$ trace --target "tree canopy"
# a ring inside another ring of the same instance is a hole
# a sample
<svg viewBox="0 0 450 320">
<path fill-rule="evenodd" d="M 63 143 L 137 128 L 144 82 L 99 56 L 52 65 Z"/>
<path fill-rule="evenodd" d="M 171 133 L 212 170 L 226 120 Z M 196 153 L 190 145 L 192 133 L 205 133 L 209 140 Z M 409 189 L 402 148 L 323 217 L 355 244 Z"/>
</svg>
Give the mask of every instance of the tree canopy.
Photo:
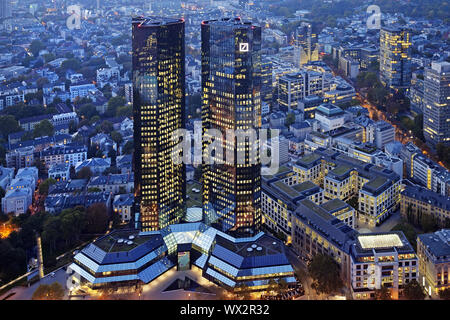
<svg viewBox="0 0 450 320">
<path fill-rule="evenodd" d="M 439 291 L 439 297 L 444 300 L 450 300 L 450 288 L 449 288 Z"/>
<path fill-rule="evenodd" d="M 38 56 L 40 51 L 46 48 L 43 42 L 37 39 L 32 41 L 29 47 L 29 49 L 34 56 L 36 57 Z"/>
<path fill-rule="evenodd" d="M 413 280 L 408 283 L 404 285 L 404 288 L 403 293 L 405 298 L 411 300 L 423 300 L 425 297 L 425 293 L 424 293 L 422 288 L 419 283 L 415 280 Z"/>
<path fill-rule="evenodd" d="M 91 205 L 87 210 L 87 214 L 86 229 L 87 233 L 96 234 L 105 232 L 107 227 L 109 218 L 106 206 L 102 203 L 97 203 Z"/>
<path fill-rule="evenodd" d="M 391 290 L 384 286 L 383 286 L 379 289 L 374 290 L 374 299 L 377 300 L 391 300 Z"/>
<path fill-rule="evenodd" d="M 64 296 L 64 290 L 62 286 L 57 282 L 55 282 L 49 285 L 47 284 L 41 284 L 36 290 L 33 294 L 32 299 L 33 300 L 62 300 Z"/>
<path fill-rule="evenodd" d="M 56 180 L 52 178 L 48 178 L 40 184 L 38 190 L 39 190 L 39 194 L 43 195 L 47 195 L 49 190 L 49 187 L 57 182 L 56 181 Z"/>
<path fill-rule="evenodd" d="M 316 291 L 318 293 L 322 293 L 329 294 L 337 291 L 344 285 L 340 277 L 339 267 L 337 263 L 333 258 L 328 255 L 318 254 L 312 260 L 308 268 L 309 273 L 313 280 L 312 286 Z"/>
<path fill-rule="evenodd" d="M 295 114 L 291 112 L 287 114 L 285 123 L 286 127 L 288 127 L 294 123 L 295 121 Z"/>
<path fill-rule="evenodd" d="M 83 167 L 77 172 L 76 177 L 78 179 L 90 179 L 92 176 L 92 172 L 90 168 L 91 167 Z"/>
<path fill-rule="evenodd" d="M 97 116 L 99 115 L 97 110 L 96 109 L 95 105 L 91 104 L 93 103 L 88 103 L 81 106 L 78 111 L 78 114 L 84 119 L 90 120 L 92 117 Z"/>
<path fill-rule="evenodd" d="M 44 119 L 46 120 L 43 120 L 34 127 L 33 134 L 34 138 L 45 136 L 52 136 L 54 132 L 54 128 L 52 123 L 48 120 Z"/>
<path fill-rule="evenodd" d="M 16 132 L 21 131 L 21 128 L 14 116 L 10 115 L 1 115 L 0 118 L 0 132 L 5 140 L 6 138 L 7 140 L 8 134 Z"/>
</svg>

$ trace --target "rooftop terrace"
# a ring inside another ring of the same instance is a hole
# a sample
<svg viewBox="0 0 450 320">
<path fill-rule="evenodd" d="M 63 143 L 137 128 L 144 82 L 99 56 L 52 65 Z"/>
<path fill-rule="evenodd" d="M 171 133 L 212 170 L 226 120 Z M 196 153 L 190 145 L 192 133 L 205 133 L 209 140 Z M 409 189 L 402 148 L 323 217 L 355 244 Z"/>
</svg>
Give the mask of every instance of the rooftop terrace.
<svg viewBox="0 0 450 320">
<path fill-rule="evenodd" d="M 151 236 L 138 236 L 139 232 L 135 230 L 126 230 L 124 231 L 116 231 L 98 239 L 94 244 L 107 253 L 114 252 L 129 251 L 146 242 L 150 240 Z"/>
</svg>

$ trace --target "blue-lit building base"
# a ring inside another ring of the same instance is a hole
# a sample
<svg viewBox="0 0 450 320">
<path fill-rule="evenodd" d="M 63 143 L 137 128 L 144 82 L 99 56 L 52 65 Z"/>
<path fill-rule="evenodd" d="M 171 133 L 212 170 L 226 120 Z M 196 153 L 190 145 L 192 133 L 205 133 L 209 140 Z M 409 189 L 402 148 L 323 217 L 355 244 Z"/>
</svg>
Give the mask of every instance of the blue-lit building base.
<svg viewBox="0 0 450 320">
<path fill-rule="evenodd" d="M 270 278 L 279 281 L 283 279 L 289 285 L 295 285 L 294 271 L 286 257 L 284 244 L 279 240 L 262 232 L 250 238 L 234 238 L 220 231 L 201 222 L 195 222 L 172 225 L 159 231 L 141 232 L 134 230 L 116 230 L 98 239 L 84 248 L 74 257 L 74 261 L 69 267 L 83 283 L 93 288 L 98 288 L 108 286 L 123 286 L 149 283 L 174 267 L 178 270 L 185 270 L 193 265 L 203 270 L 203 277 L 229 290 L 240 290 L 243 286 L 254 291 L 263 290 L 268 286 Z"/>
</svg>

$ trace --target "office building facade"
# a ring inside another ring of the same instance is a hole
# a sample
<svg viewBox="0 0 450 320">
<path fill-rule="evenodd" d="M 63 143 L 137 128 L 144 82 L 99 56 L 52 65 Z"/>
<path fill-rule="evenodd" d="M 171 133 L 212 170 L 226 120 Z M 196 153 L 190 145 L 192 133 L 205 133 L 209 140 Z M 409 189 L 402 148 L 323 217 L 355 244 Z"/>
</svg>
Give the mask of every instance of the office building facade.
<svg viewBox="0 0 450 320">
<path fill-rule="evenodd" d="M 401 231 L 391 231 L 393 232 L 361 234 L 357 236 L 353 246 L 351 246 L 351 284 L 352 294 L 354 299 L 369 299 L 374 297 L 375 291 L 383 287 L 388 288 L 391 299 L 397 299 L 402 295 L 404 286 L 414 280 L 418 281 L 419 275 L 418 264 L 418 260 L 413 248 Z"/>
<path fill-rule="evenodd" d="M 13 17 L 12 16 L 12 7 L 11 0 L 0 0 L 0 19 Z"/>
<path fill-rule="evenodd" d="M 427 143 L 435 147 L 439 142 L 450 146 L 450 71 L 450 62 L 432 62 L 431 68 L 425 68 L 424 85 L 424 90 L 423 125 L 424 135 Z"/>
<path fill-rule="evenodd" d="M 280 110 L 285 111 L 289 111 L 293 109 L 298 109 L 298 102 L 311 95 L 320 95 L 323 91 L 323 74 L 310 70 L 303 70 L 299 72 L 286 74 L 280 77 L 278 81 L 278 105 Z"/>
<path fill-rule="evenodd" d="M 418 235 L 417 242 L 417 253 L 419 261 L 419 272 L 420 276 L 419 281 L 427 293 L 429 295 L 433 298 L 437 297 L 440 291 L 450 288 L 450 229 L 443 229 L 433 233 L 423 234 Z"/>
<path fill-rule="evenodd" d="M 317 35 L 313 30 L 312 24 L 307 22 L 302 22 L 302 24 L 297 28 L 295 33 L 294 48 L 294 63 L 298 68 L 310 62 L 319 60 L 319 47 Z"/>
<path fill-rule="evenodd" d="M 411 45 L 410 34 L 407 30 L 395 27 L 382 27 L 380 31 L 380 80 L 383 85 L 391 89 L 400 89 L 409 88 L 411 80 Z"/>
<path fill-rule="evenodd" d="M 203 92 L 202 111 L 203 157 L 209 160 L 203 161 L 203 204 L 204 216 L 208 223 L 225 232 L 252 234 L 258 230 L 261 222 L 260 200 L 261 196 L 261 167 L 259 155 L 259 129 L 261 125 L 261 28 L 238 18 L 205 21 L 201 25 L 202 47 L 202 88 Z M 211 151 L 212 142 L 216 140 L 213 136 L 212 131 L 220 132 L 221 138 L 225 138 L 227 130 L 254 130 L 255 136 L 242 139 L 223 139 L 223 154 Z M 241 151 L 245 151 L 244 163 L 238 163 L 237 159 Z M 231 160 L 224 156 L 229 153 L 234 154 Z"/>
<path fill-rule="evenodd" d="M 183 214 L 185 203 L 185 167 L 184 163 L 176 164 L 172 159 L 172 154 L 178 142 L 172 139 L 172 134 L 175 130 L 185 128 L 185 63 L 184 20 L 171 19 L 152 17 L 147 18 L 141 17 L 132 20 L 133 72 L 133 100 L 135 159 L 135 198 L 140 207 L 136 209 L 136 227 L 144 231 L 157 230 L 179 221 Z"/>
</svg>

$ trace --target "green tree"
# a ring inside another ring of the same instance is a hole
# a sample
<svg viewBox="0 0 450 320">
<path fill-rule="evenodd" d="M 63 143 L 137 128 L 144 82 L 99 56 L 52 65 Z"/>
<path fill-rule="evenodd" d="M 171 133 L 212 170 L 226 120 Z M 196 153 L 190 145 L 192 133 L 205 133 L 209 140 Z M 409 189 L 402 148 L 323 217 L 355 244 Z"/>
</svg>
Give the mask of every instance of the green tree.
<svg viewBox="0 0 450 320">
<path fill-rule="evenodd" d="M 38 41 L 37 39 L 32 41 L 29 47 L 30 52 L 36 57 L 38 56 L 40 51 L 46 48 L 44 44 L 39 39 Z"/>
<path fill-rule="evenodd" d="M 389 289 L 387 287 L 383 286 L 379 289 L 374 290 L 374 299 L 377 300 L 391 300 L 391 293 Z"/>
<path fill-rule="evenodd" d="M 48 120 L 47 119 L 43 120 L 38 124 L 34 127 L 33 134 L 34 137 L 51 136 L 52 136 L 54 132 L 54 128 L 52 123 Z"/>
<path fill-rule="evenodd" d="M 85 104 L 80 107 L 78 112 L 80 116 L 84 119 L 90 120 L 92 117 L 97 116 L 99 115 L 97 110 L 96 109 L 95 105 L 91 104 L 92 103 L 88 103 L 86 104 Z"/>
<path fill-rule="evenodd" d="M 61 228 L 60 217 L 55 216 L 51 216 L 46 219 L 43 225 L 43 230 L 41 234 L 42 242 L 46 249 L 46 253 L 49 253 L 53 255 L 57 252 L 61 244 Z"/>
<path fill-rule="evenodd" d="M 87 223 L 86 218 L 87 214 L 83 207 L 77 207 L 63 210 L 59 216 L 60 223 L 61 229 L 61 236 L 65 243 L 67 249 L 79 243 L 81 235 L 85 228 Z"/>
<path fill-rule="evenodd" d="M 422 288 L 419 283 L 415 280 L 413 280 L 408 283 L 404 285 L 404 288 L 403 293 L 406 299 L 411 300 L 424 300 L 425 296 L 425 293 L 424 293 Z"/>
<path fill-rule="evenodd" d="M 200 165 L 198 166 L 194 169 L 194 177 L 193 177 L 195 181 L 200 181 L 200 180 L 202 176 L 202 166 Z"/>
<path fill-rule="evenodd" d="M 21 127 L 20 126 L 16 120 L 13 115 L 1 115 L 0 118 L 0 132 L 4 138 L 5 139 L 7 139 L 9 134 L 12 133 L 16 132 L 21 131 Z"/>
<path fill-rule="evenodd" d="M 110 98 L 108 102 L 108 106 L 106 111 L 105 114 L 106 117 L 114 117 L 118 108 L 121 107 L 125 106 L 126 102 L 125 98 L 121 96 L 117 96 Z"/>
<path fill-rule="evenodd" d="M 358 198 L 359 197 L 355 196 L 351 198 L 346 202 L 351 206 L 356 210 L 359 210 L 359 207 Z"/>
<path fill-rule="evenodd" d="M 49 187 L 57 182 L 56 181 L 56 180 L 52 178 L 48 178 L 40 184 L 38 190 L 39 190 L 39 194 L 43 195 L 47 195 L 49 190 Z"/>
<path fill-rule="evenodd" d="M 281 279 L 278 280 L 278 282 L 279 290 L 281 294 L 285 293 L 288 289 L 288 285 L 286 281 L 286 280 L 281 278 Z"/>
<path fill-rule="evenodd" d="M 438 154 L 439 159 L 441 159 L 444 163 L 449 164 L 450 164 L 450 146 L 447 146 L 442 143 L 438 143 L 436 146 L 437 156 Z"/>
<path fill-rule="evenodd" d="M 90 67 L 84 67 L 79 70 L 79 73 L 81 73 L 85 79 L 92 79 L 96 77 L 96 73 L 94 69 Z"/>
<path fill-rule="evenodd" d="M 132 105 L 126 105 L 124 106 L 119 106 L 116 110 L 116 116 L 119 117 L 131 117 L 133 116 L 133 112 Z"/>
<path fill-rule="evenodd" d="M 126 142 L 122 149 L 122 154 L 132 154 L 134 150 L 134 144 L 132 140 L 130 140 Z"/>
<path fill-rule="evenodd" d="M 444 300 L 450 300 L 450 288 L 449 288 L 439 291 L 439 297 Z"/>
<path fill-rule="evenodd" d="M 50 53 L 48 54 L 43 55 L 44 61 L 46 63 L 48 63 L 54 60 L 55 60 L 55 55 Z"/>
<path fill-rule="evenodd" d="M 295 122 L 295 114 L 293 113 L 288 113 L 286 117 L 285 123 L 286 127 L 288 127 Z"/>
<path fill-rule="evenodd" d="M 81 67 L 80 61 L 78 59 L 72 58 L 70 59 L 68 59 L 62 62 L 61 67 L 61 69 L 65 71 L 69 69 L 73 70 L 75 71 L 80 69 Z"/>
<path fill-rule="evenodd" d="M 317 254 L 312 260 L 308 268 L 309 273 L 313 280 L 312 286 L 316 291 L 318 293 L 322 293 L 329 294 L 334 292 L 340 289 L 344 285 L 340 277 L 339 266 L 333 258 L 328 255 L 322 254 Z"/>
<path fill-rule="evenodd" d="M 421 223 L 421 227 L 425 234 L 426 233 L 432 232 L 436 231 L 437 227 L 438 227 L 436 221 L 434 217 L 428 214 L 423 214 L 422 216 Z"/>
<path fill-rule="evenodd" d="M 92 176 L 92 172 L 90 168 L 88 167 L 83 167 L 77 172 L 76 177 L 78 179 L 90 179 Z"/>
<path fill-rule="evenodd" d="M 4 284 L 26 272 L 26 255 L 24 249 L 18 246 L 13 246 L 10 239 L 0 239 L 0 279 L 2 280 L 2 284 Z M 13 232 L 9 237 L 17 237 L 17 233 Z"/>
<path fill-rule="evenodd" d="M 49 81 L 46 77 L 42 77 L 36 80 L 36 84 L 39 89 L 42 89 L 44 85 L 49 83 Z"/>
<path fill-rule="evenodd" d="M 123 139 L 121 134 L 120 133 L 116 131 L 113 131 L 109 134 L 111 135 L 111 139 L 117 143 L 118 144 L 122 143 Z"/>
<path fill-rule="evenodd" d="M 113 123 L 109 121 L 105 120 L 100 124 L 100 125 L 99 129 L 103 132 L 108 134 L 113 131 Z"/>
<path fill-rule="evenodd" d="M 415 249 L 417 245 L 416 241 L 417 235 L 417 233 L 415 229 L 410 223 L 404 222 L 400 222 L 400 223 L 394 226 L 391 230 L 392 231 L 402 231 L 409 242 L 413 247 Z"/>
<path fill-rule="evenodd" d="M 62 300 L 64 296 L 64 290 L 62 286 L 57 282 L 55 282 L 49 285 L 45 284 L 43 284 L 39 285 L 39 286 L 33 294 L 32 296 L 32 300 Z"/>
<path fill-rule="evenodd" d="M 90 125 L 94 125 L 95 123 L 99 122 L 101 118 L 99 117 L 101 116 L 96 115 L 92 117 L 89 122 Z"/>
<path fill-rule="evenodd" d="M 109 218 L 108 216 L 107 209 L 104 203 L 95 203 L 88 207 L 87 211 L 86 222 L 86 232 L 88 233 L 95 234 L 104 233 L 107 227 Z"/>
<path fill-rule="evenodd" d="M 276 280 L 272 278 L 272 279 L 269 280 L 267 290 L 270 294 L 270 292 L 276 293 L 274 292 L 278 292 L 279 285 Z"/>
</svg>

